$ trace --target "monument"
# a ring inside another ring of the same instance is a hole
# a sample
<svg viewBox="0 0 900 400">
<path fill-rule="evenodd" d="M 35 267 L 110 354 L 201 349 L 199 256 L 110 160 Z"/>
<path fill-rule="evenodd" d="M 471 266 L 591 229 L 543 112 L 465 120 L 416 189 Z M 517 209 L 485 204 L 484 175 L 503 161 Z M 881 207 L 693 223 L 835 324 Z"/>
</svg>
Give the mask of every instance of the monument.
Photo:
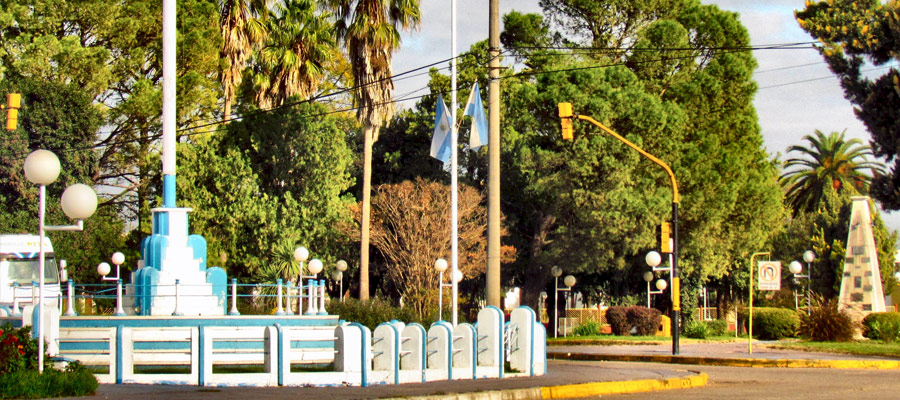
<svg viewBox="0 0 900 400">
<path fill-rule="evenodd" d="M 876 244 L 874 238 L 872 217 L 870 207 L 869 197 L 863 196 L 852 197 L 852 208 L 850 218 L 844 265 L 839 296 L 839 310 L 846 310 L 860 318 L 872 312 L 885 312 L 885 303 Z"/>
</svg>

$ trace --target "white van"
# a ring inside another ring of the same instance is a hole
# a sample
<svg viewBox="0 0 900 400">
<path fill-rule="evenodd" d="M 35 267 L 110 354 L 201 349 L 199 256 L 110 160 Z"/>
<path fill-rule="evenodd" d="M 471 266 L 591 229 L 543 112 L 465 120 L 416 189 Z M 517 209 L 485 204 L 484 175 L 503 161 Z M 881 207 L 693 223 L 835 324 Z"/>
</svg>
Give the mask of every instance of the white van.
<svg viewBox="0 0 900 400">
<path fill-rule="evenodd" d="M 33 282 L 39 282 L 39 236 L 24 234 L 1 234 L 0 239 L 0 306 L 10 307 L 14 302 L 14 296 L 18 301 L 20 307 L 32 303 L 32 292 L 37 297 L 38 291 L 32 291 Z M 59 270 L 53 248 L 49 238 L 44 237 L 45 264 L 44 269 L 45 303 L 50 304 L 57 304 L 61 296 Z M 14 287 L 17 282 L 18 287 Z"/>
</svg>

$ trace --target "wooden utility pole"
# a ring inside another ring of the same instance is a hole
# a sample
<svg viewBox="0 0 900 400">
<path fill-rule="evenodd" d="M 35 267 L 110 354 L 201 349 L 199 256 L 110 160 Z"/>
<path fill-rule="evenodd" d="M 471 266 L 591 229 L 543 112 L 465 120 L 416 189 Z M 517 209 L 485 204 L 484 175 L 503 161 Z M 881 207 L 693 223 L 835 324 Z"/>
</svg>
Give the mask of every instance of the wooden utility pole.
<svg viewBox="0 0 900 400">
<path fill-rule="evenodd" d="M 486 277 L 486 289 L 487 305 L 501 307 L 500 301 L 501 295 L 500 281 L 501 277 L 500 230 L 500 59 L 499 6 L 499 0 L 490 0 L 489 11 L 489 27 L 490 65 L 489 100 L 488 104 L 489 116 L 488 162 L 489 166 L 488 185 L 488 247 Z"/>
</svg>

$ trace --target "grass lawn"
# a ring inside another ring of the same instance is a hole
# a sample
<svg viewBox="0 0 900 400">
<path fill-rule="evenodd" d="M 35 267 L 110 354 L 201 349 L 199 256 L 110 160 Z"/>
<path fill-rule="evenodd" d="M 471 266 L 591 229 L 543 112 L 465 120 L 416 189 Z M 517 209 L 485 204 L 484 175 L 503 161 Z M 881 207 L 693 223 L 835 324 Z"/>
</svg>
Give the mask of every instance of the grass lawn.
<svg viewBox="0 0 900 400">
<path fill-rule="evenodd" d="M 548 338 L 548 345 L 654 345 L 671 343 L 671 337 L 659 336 L 627 336 L 605 335 L 592 335 L 590 336 L 572 336 L 565 338 Z M 680 343 L 697 343 L 720 342 L 731 342 L 742 339 L 746 340 L 746 337 L 736 339 L 733 335 L 719 336 L 704 339 L 693 339 L 682 337 L 679 338 Z"/>
<path fill-rule="evenodd" d="M 900 357 L 900 343 L 888 343 L 872 340 L 865 341 L 843 342 L 808 342 L 804 341 L 790 342 L 782 342 L 765 345 L 768 347 L 797 350 L 863 355 L 869 356 Z"/>
</svg>

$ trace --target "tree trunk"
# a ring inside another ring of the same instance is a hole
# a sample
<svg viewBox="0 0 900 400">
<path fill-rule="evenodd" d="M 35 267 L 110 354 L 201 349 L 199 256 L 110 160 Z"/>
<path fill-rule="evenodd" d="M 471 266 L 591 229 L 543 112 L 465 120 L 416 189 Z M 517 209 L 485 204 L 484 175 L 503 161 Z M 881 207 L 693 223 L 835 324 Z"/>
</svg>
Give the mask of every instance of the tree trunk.
<svg viewBox="0 0 900 400">
<path fill-rule="evenodd" d="M 364 131 L 364 155 L 362 199 L 361 216 L 361 238 L 360 261 L 360 280 L 359 299 L 366 302 L 369 298 L 369 240 L 371 197 L 372 148 L 379 127 L 366 124 Z"/>
<path fill-rule="evenodd" d="M 530 258 L 527 267 L 528 272 L 526 276 L 536 278 L 534 279 L 527 279 L 523 284 L 520 303 L 531 307 L 535 310 L 538 310 L 539 298 L 539 293 L 547 288 L 547 279 L 551 277 L 550 272 L 550 268 L 542 264 L 540 260 L 540 256 L 544 248 L 548 243 L 547 239 L 551 229 L 556 221 L 556 217 L 552 215 L 541 215 L 532 238 L 529 248 Z M 548 292 L 547 304 L 546 304 L 549 315 L 552 320 L 553 316 L 551 308 L 549 307 L 553 307 L 553 292 Z"/>
<path fill-rule="evenodd" d="M 225 123 L 229 122 L 231 118 L 231 114 L 232 100 L 233 95 L 226 94 L 225 96 L 224 103 L 224 111 L 223 119 Z"/>
</svg>

